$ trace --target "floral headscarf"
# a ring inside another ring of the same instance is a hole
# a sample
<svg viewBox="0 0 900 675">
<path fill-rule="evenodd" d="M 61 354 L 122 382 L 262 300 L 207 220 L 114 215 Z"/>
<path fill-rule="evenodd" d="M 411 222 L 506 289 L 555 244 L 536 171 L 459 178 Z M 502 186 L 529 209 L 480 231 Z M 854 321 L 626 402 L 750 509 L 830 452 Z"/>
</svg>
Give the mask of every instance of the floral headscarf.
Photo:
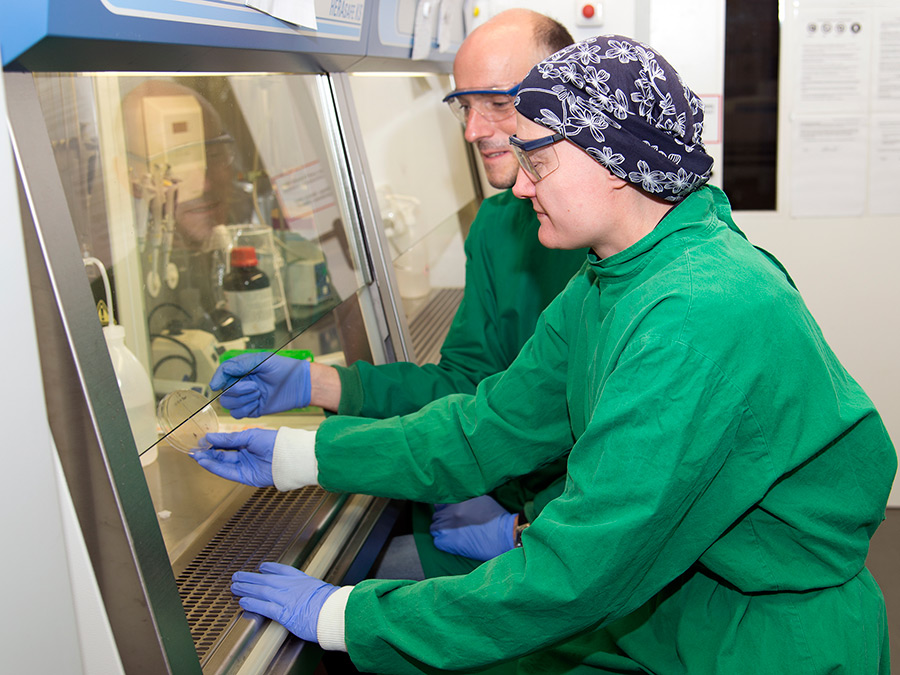
<svg viewBox="0 0 900 675">
<path fill-rule="evenodd" d="M 517 111 L 535 122 L 555 131 L 579 146 L 616 176 L 635 184 L 646 192 L 676 203 L 709 180 L 713 162 L 702 144 L 703 105 L 668 62 L 649 47 L 627 37 L 609 35 L 591 38 L 566 47 L 535 66 L 522 83 L 515 102 Z"/>
</svg>

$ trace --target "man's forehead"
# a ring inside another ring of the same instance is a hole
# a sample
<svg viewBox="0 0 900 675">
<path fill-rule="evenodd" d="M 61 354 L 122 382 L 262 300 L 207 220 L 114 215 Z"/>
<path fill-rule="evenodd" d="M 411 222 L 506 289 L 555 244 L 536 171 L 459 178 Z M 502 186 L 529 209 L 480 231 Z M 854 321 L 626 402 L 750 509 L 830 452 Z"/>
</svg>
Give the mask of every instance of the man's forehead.
<svg viewBox="0 0 900 675">
<path fill-rule="evenodd" d="M 464 58 L 458 59 L 454 64 L 454 78 L 457 89 L 480 89 L 503 88 L 507 89 L 520 82 L 526 76 L 533 65 L 531 57 L 525 57 L 524 54 L 494 51 L 487 54 L 467 53 Z"/>
</svg>

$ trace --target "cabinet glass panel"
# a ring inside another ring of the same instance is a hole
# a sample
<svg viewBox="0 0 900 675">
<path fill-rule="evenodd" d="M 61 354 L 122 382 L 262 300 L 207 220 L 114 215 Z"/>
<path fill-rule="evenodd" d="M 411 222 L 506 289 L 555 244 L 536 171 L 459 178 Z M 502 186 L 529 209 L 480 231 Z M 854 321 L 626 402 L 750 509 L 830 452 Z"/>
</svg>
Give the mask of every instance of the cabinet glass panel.
<svg viewBox="0 0 900 675">
<path fill-rule="evenodd" d="M 471 160 L 461 126 L 441 100 L 453 87 L 449 76 L 433 74 L 418 75 L 356 74 L 349 78 L 366 154 L 376 193 L 400 296 L 407 316 L 415 360 L 419 363 L 434 362 L 439 358 L 439 349 L 462 295 L 465 278 L 463 242 L 478 205 Z"/>
<path fill-rule="evenodd" d="M 91 285 L 138 449 L 171 558 L 192 544 L 191 534 L 203 523 L 219 518 L 236 485 L 206 473 L 173 446 L 156 419 L 158 402 L 170 392 L 195 392 L 214 399 L 207 384 L 222 359 L 245 350 L 289 349 L 292 356 L 334 363 L 371 356 L 360 300 L 367 286 L 354 213 L 347 201 L 347 181 L 333 127 L 335 117 L 324 76 L 269 74 L 214 75 L 78 74 L 35 74 L 41 105 L 85 265 L 85 282 Z M 292 411 L 292 419 L 236 421 L 213 401 L 211 421 L 223 431 L 252 426 L 316 426 L 322 411 Z M 208 410 L 202 397 L 186 414 Z"/>
</svg>

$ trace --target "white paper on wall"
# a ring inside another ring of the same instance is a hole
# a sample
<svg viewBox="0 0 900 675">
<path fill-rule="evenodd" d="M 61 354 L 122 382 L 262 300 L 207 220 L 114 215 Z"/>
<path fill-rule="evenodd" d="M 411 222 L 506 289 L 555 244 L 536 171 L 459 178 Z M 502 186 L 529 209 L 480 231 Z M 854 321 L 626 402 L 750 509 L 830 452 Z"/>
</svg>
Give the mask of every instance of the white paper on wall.
<svg viewBox="0 0 900 675">
<path fill-rule="evenodd" d="M 791 136 L 790 215 L 797 217 L 832 217 L 900 214 L 900 202 L 893 197 L 896 187 L 894 176 L 900 175 L 900 9 L 879 1 L 840 4 L 823 0 L 803 3 L 795 9 L 796 68 L 790 114 Z"/>
<path fill-rule="evenodd" d="M 291 169 L 271 178 L 283 216 L 289 229 L 312 242 L 325 233 L 321 228 L 317 228 L 315 215 L 327 213 L 331 221 L 339 217 L 339 210 L 330 175 L 320 160 L 316 159 L 304 165 Z"/>
<path fill-rule="evenodd" d="M 860 216 L 864 214 L 866 202 L 867 118 L 863 115 L 827 116 L 810 116 L 793 122 L 791 145 L 791 193 L 792 215 L 800 217 L 829 216 Z"/>
<path fill-rule="evenodd" d="M 259 10 L 274 17 L 293 24 L 317 30 L 317 21 L 314 0 L 245 0 L 246 6 Z"/>
<path fill-rule="evenodd" d="M 869 211 L 872 215 L 893 215 L 898 213 L 897 198 L 897 178 L 900 173 L 900 114 L 875 114 L 872 119 L 868 183 L 869 193 L 868 197 Z"/>
<path fill-rule="evenodd" d="M 883 13 L 875 40 L 876 45 L 874 60 L 874 103 L 876 111 L 895 111 L 900 112 L 900 10 L 887 11 Z"/>
</svg>

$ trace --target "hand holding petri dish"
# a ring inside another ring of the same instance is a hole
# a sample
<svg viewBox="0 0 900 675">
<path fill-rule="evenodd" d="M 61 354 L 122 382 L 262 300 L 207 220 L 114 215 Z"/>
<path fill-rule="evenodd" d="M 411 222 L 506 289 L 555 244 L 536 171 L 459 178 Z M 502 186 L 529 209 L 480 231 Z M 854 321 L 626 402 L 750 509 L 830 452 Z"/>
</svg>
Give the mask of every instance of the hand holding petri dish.
<svg viewBox="0 0 900 675">
<path fill-rule="evenodd" d="M 218 418 L 207 397 L 193 390 L 186 389 L 172 391 L 160 400 L 157 410 L 158 421 L 165 435 L 164 440 L 174 448 L 186 454 L 195 449 L 205 449 L 211 447 L 204 439 L 205 434 L 218 431 Z"/>
</svg>

